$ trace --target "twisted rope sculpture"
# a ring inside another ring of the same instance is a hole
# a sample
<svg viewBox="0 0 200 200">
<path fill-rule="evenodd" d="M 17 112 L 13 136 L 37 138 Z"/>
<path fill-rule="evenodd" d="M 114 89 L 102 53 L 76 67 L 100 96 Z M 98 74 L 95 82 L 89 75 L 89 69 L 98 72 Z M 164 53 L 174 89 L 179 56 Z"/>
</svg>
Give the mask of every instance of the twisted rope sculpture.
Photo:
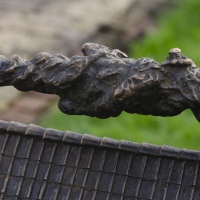
<svg viewBox="0 0 200 200">
<path fill-rule="evenodd" d="M 159 63 L 150 58 L 142 58 L 135 60 L 131 58 L 127 58 L 126 54 L 118 50 L 114 50 L 102 45 L 91 43 L 85 43 L 82 48 L 84 56 L 75 56 L 70 59 L 62 55 L 58 54 L 38 53 L 32 60 L 28 61 L 15 55 L 8 59 L 4 56 L 0 56 L 0 86 L 12 85 L 19 90 L 24 91 L 29 91 L 31 90 L 43 93 L 55 94 L 60 97 L 58 106 L 62 112 L 69 114 L 94 116 L 100 118 L 107 118 L 113 116 L 118 116 L 123 111 L 130 113 L 159 116 L 172 116 L 177 115 L 187 108 L 191 109 L 200 123 L 200 69 L 195 65 L 193 61 L 182 55 L 181 50 L 176 48 L 170 50 L 169 55 L 165 62 Z"/>
</svg>

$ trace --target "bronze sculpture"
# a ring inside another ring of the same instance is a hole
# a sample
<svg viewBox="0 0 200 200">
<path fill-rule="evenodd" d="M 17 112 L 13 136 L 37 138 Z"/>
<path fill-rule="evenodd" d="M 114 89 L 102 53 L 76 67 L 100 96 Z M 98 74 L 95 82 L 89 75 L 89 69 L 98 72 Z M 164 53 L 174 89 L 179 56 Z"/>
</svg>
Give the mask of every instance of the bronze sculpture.
<svg viewBox="0 0 200 200">
<path fill-rule="evenodd" d="M 147 115 L 162 116 L 172 116 L 180 114 L 184 109 L 191 109 L 200 123 L 200 69 L 196 66 L 192 60 L 182 55 L 181 50 L 177 48 L 170 50 L 169 55 L 165 61 L 161 63 L 157 62 L 150 58 L 141 58 L 136 60 L 131 58 L 127 58 L 126 54 L 118 50 L 109 48 L 102 45 L 91 43 L 85 43 L 82 48 L 83 56 L 75 56 L 70 59 L 62 55 L 58 54 L 38 53 L 32 60 L 28 61 L 19 57 L 14 55 L 9 59 L 4 56 L 0 56 L 0 86 L 12 85 L 22 91 L 28 91 L 32 90 L 44 93 L 55 94 L 60 97 L 59 106 L 60 110 L 65 113 L 70 114 L 94 116 L 100 118 L 105 118 L 118 116 L 123 111 Z"/>
</svg>

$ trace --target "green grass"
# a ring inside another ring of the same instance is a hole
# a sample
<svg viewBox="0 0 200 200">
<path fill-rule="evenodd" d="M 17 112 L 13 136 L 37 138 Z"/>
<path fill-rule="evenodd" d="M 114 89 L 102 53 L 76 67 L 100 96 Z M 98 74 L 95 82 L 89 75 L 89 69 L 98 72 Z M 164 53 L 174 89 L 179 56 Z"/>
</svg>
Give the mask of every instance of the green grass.
<svg viewBox="0 0 200 200">
<path fill-rule="evenodd" d="M 42 117 L 41 126 L 64 130 L 69 130 L 81 133 L 88 133 L 103 137 L 109 137 L 119 139 L 128 140 L 141 143 L 142 142 L 146 142 L 161 145 L 169 145 L 181 148 L 197 149 L 200 150 L 200 125 L 190 111 L 185 111 L 180 115 L 172 118 L 168 117 L 164 118 L 161 117 L 145 116 L 124 113 L 116 118 L 100 119 L 82 116 L 71 116 L 63 114 L 58 109 L 56 104 Z M 199 12 L 200 8 L 200 1 L 196 0 L 189 0 L 191 1 L 182 0 L 180 5 L 175 8 L 169 10 L 158 19 L 158 30 L 152 32 L 142 40 L 137 42 L 133 41 L 131 44 L 131 49 L 130 56 L 135 58 L 144 57 L 150 57 L 155 59 L 158 61 L 164 61 L 167 56 L 169 50 L 174 47 L 178 47 L 182 49 L 183 54 L 191 58 L 200 66 L 200 61 L 199 57 L 200 51 L 200 46 L 199 42 L 200 38 L 200 16 Z"/>
</svg>

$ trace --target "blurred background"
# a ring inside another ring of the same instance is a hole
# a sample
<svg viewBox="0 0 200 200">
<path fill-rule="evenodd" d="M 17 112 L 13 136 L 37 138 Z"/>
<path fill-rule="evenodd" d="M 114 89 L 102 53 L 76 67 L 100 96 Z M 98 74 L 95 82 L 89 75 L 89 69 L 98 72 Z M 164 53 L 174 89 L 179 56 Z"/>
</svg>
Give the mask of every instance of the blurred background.
<svg viewBox="0 0 200 200">
<path fill-rule="evenodd" d="M 182 49 L 183 54 L 191 58 L 200 67 L 200 61 L 199 57 L 200 47 L 199 43 L 200 35 L 200 1 L 196 0 L 148 0 L 98 0 L 94 1 L 84 0 L 59 0 L 55 1 L 49 0 L 0 0 L 0 54 L 10 57 L 12 54 L 16 54 L 27 59 L 31 59 L 36 53 L 44 51 L 50 53 L 59 53 L 69 56 L 81 54 L 80 50 L 82 45 L 86 42 L 96 42 L 113 48 L 117 48 L 125 52 L 131 57 L 135 58 L 144 57 L 150 57 L 160 62 L 165 60 L 171 48 L 177 47 Z M 164 144 L 181 148 L 196 149 L 200 150 L 200 123 L 198 123 L 190 111 L 185 111 L 181 115 L 174 117 L 159 117 L 145 116 L 123 113 L 118 118 L 100 119 L 83 116 L 69 116 L 60 112 L 57 106 L 58 97 L 51 95 L 46 95 L 33 92 L 23 93 L 16 90 L 12 87 L 4 87 L 0 89 L 0 119 L 10 121 L 16 121 L 29 124 L 34 123 L 45 127 L 63 130 L 69 130 L 81 133 L 87 133 L 96 135 L 102 137 L 108 137 L 139 142 L 144 142 L 162 145 Z"/>
</svg>

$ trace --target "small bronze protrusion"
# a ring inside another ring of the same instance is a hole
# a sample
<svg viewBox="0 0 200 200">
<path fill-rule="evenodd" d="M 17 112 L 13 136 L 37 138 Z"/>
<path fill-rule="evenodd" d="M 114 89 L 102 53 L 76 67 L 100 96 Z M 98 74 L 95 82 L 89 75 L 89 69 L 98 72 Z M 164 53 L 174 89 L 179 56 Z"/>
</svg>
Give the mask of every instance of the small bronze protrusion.
<svg viewBox="0 0 200 200">
<path fill-rule="evenodd" d="M 189 66 L 190 64 L 190 67 L 193 63 L 192 61 L 182 54 L 181 49 L 177 48 L 173 48 L 169 51 L 169 55 L 166 60 L 166 62 L 165 60 L 162 64 L 161 62 L 161 65 L 179 66 Z"/>
<path fill-rule="evenodd" d="M 169 55 L 168 59 L 172 60 L 177 59 L 183 58 L 183 56 L 181 51 L 182 50 L 178 48 L 174 48 L 169 51 Z"/>
</svg>

